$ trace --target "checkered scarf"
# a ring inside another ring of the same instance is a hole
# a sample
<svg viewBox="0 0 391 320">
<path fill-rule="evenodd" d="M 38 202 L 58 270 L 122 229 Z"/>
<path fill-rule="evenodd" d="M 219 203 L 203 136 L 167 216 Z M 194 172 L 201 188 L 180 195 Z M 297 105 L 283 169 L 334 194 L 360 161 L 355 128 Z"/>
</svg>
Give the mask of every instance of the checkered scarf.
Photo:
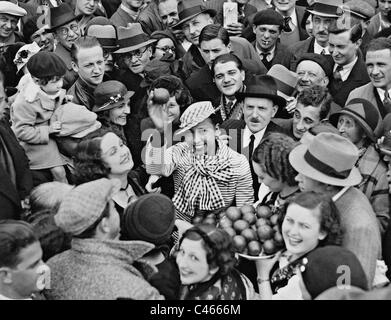
<svg viewBox="0 0 391 320">
<path fill-rule="evenodd" d="M 230 159 L 228 155 L 228 147 L 220 142 L 217 154 L 213 156 L 201 155 L 192 155 L 186 159 L 184 165 L 187 167 L 186 172 L 173 198 L 173 202 L 177 210 L 190 216 L 194 216 L 196 209 L 201 210 L 210 211 L 218 209 L 225 206 L 225 202 L 217 182 L 227 182 L 233 177 L 234 172 L 230 165 Z"/>
</svg>

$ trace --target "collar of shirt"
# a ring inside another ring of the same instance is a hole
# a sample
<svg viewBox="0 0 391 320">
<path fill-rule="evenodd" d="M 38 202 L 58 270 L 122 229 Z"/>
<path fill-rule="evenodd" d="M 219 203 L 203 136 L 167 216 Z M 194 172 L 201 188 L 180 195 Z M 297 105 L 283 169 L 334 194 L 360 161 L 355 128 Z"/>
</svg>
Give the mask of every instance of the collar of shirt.
<svg viewBox="0 0 391 320">
<path fill-rule="evenodd" d="M 291 17 L 290 24 L 291 28 L 293 24 L 294 29 L 295 28 L 298 26 L 298 22 L 296 13 L 296 9 L 294 8 L 290 16 Z M 283 14 L 276 9 L 277 12 L 281 13 L 281 16 L 282 14 L 284 18 L 285 16 Z"/>
<path fill-rule="evenodd" d="M 318 44 L 316 40 L 314 42 L 314 53 L 319 54 L 321 54 L 322 50 L 326 50 L 325 51 L 326 54 L 330 54 L 328 47 L 327 45 L 327 47 L 323 47 Z"/>
<path fill-rule="evenodd" d="M 343 69 L 340 72 L 342 81 L 346 81 L 350 74 L 352 70 L 358 59 L 358 57 L 356 57 L 352 62 L 346 65 L 342 66 Z M 334 70 L 332 71 L 336 71 L 338 65 L 336 64 L 335 63 Z"/>
<path fill-rule="evenodd" d="M 346 186 L 335 195 L 332 198 L 332 199 L 335 203 L 339 198 L 343 196 L 350 187 L 348 186 Z"/>
<path fill-rule="evenodd" d="M 133 18 L 137 18 L 138 14 L 138 12 L 134 12 L 134 11 L 130 9 L 123 5 L 125 4 L 121 3 L 121 6 L 120 4 L 121 9 L 127 13 Z"/>
<path fill-rule="evenodd" d="M 266 60 L 270 62 L 274 57 L 275 53 L 276 46 L 273 47 L 270 51 L 266 52 L 263 51 L 258 48 L 258 45 L 256 45 L 256 50 L 259 56 L 261 57 L 261 54 L 267 54 L 266 59 Z"/>
<path fill-rule="evenodd" d="M 380 88 L 376 88 L 379 95 L 381 101 L 383 101 L 385 97 L 385 90 L 384 90 Z M 390 90 L 388 90 L 389 95 L 391 98 L 391 88 Z"/>
<path fill-rule="evenodd" d="M 185 38 L 181 44 L 185 51 L 187 52 L 192 44 L 191 42 L 190 42 L 186 39 Z"/>
<path fill-rule="evenodd" d="M 250 143 L 250 136 L 253 134 L 254 134 L 255 138 L 254 143 L 254 151 L 256 147 L 260 143 L 265 133 L 267 126 L 262 130 L 256 133 L 253 133 L 250 130 L 246 124 L 243 135 L 243 148 L 248 147 Z"/>
<path fill-rule="evenodd" d="M 268 6 L 272 6 L 272 1 L 274 0 L 265 0 L 265 1 Z"/>
<path fill-rule="evenodd" d="M 228 98 L 224 96 L 224 105 L 226 106 L 230 101 L 233 102 L 233 106 L 236 104 L 237 100 L 236 98 L 232 100 L 233 99 L 228 99 Z"/>
<path fill-rule="evenodd" d="M 391 26 L 391 24 L 383 19 L 381 14 L 379 11 L 379 19 L 380 21 L 379 30 L 378 30 L 379 32 Z"/>
</svg>

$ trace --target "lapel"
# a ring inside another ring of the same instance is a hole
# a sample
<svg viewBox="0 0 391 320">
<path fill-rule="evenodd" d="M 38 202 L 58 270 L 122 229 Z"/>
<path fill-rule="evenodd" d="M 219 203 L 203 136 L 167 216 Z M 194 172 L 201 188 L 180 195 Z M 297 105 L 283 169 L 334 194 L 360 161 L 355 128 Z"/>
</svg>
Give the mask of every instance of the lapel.
<svg viewBox="0 0 391 320">
<path fill-rule="evenodd" d="M 373 89 L 373 93 L 375 97 L 377 103 L 378 109 L 381 114 L 382 118 L 384 118 L 385 117 L 387 113 L 384 107 L 377 90 L 376 87 L 375 88 L 372 84 Z"/>
<path fill-rule="evenodd" d="M 307 8 L 305 8 L 301 6 L 296 6 L 295 9 L 296 9 L 296 13 L 298 25 L 300 36 L 300 40 L 304 40 L 308 38 L 308 35 L 305 29 L 303 29 L 301 25 L 306 9 Z"/>
<path fill-rule="evenodd" d="M 70 53 L 62 44 L 58 43 L 56 46 L 55 52 L 64 62 L 69 70 L 73 70 L 72 67 L 72 61 Z"/>
</svg>

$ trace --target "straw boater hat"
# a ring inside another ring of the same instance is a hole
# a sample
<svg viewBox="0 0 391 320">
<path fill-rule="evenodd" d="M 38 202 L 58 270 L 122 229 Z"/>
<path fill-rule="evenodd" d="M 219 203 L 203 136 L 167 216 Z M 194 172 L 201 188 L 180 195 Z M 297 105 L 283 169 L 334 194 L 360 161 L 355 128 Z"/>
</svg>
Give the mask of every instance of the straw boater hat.
<svg viewBox="0 0 391 320">
<path fill-rule="evenodd" d="M 247 97 L 262 98 L 270 99 L 277 105 L 281 108 L 284 108 L 286 105 L 286 100 L 278 95 L 277 83 L 273 77 L 269 75 L 263 75 L 252 79 L 250 84 L 246 88 L 246 92 L 239 92 L 235 95 L 239 100 L 243 100 Z"/>
<path fill-rule="evenodd" d="M 359 156 L 359 152 L 356 146 L 346 138 L 332 133 L 320 133 L 311 140 L 310 144 L 302 144 L 294 148 L 289 155 L 289 160 L 293 168 L 298 172 L 314 180 L 327 184 L 335 186 L 354 186 L 360 183 L 362 179 L 360 172 L 355 166 Z"/>
<path fill-rule="evenodd" d="M 354 119 L 357 124 L 362 128 L 367 136 L 372 142 L 376 142 L 377 140 L 376 134 L 378 134 L 380 130 L 381 126 L 381 116 L 377 108 L 372 103 L 367 100 L 359 98 L 351 100 L 346 104 L 344 108 L 330 115 L 329 120 L 334 126 L 337 126 L 338 120 L 341 115 L 346 115 Z"/>
<path fill-rule="evenodd" d="M 142 29 L 141 24 L 135 23 L 128 27 L 119 27 L 117 31 L 118 31 L 118 45 L 120 49 L 114 52 L 114 53 L 118 54 L 130 52 L 146 46 L 157 41 L 156 39 L 149 39 L 148 35 L 144 33 Z"/>
<path fill-rule="evenodd" d="M 207 13 L 212 17 L 216 16 L 216 12 L 214 9 L 206 8 L 203 1 L 201 0 L 184 0 L 180 2 L 179 2 L 178 6 L 179 18 L 179 22 L 173 26 L 171 27 L 174 28 L 181 28 L 182 24 L 187 21 L 191 20 L 193 18 L 202 13 Z"/>
<path fill-rule="evenodd" d="M 314 15 L 317 15 L 323 17 L 337 18 L 341 16 L 342 12 L 341 6 L 343 5 L 343 0 L 317 0 L 314 4 L 307 9 L 308 12 Z"/>
</svg>

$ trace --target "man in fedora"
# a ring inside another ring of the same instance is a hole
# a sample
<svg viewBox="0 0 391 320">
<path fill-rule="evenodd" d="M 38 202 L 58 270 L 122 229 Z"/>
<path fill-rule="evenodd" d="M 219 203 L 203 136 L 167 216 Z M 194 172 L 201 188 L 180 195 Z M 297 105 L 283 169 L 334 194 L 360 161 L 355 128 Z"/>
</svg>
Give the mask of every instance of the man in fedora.
<svg viewBox="0 0 391 320">
<path fill-rule="evenodd" d="M 23 32 L 25 40 L 30 43 L 35 42 L 40 46 L 42 51 L 46 51 L 53 52 L 55 47 L 53 34 L 49 31 L 50 27 L 47 24 L 41 27 L 38 27 L 38 16 L 34 16 L 27 20 L 24 26 Z"/>
<path fill-rule="evenodd" d="M 255 56 L 258 60 L 254 60 L 243 58 L 244 54 L 240 51 L 236 54 L 233 49 L 232 37 L 228 36 L 228 31 L 218 24 L 210 24 L 203 28 L 199 37 L 200 41 L 200 48 L 201 54 L 206 64 L 197 71 L 194 71 L 186 81 L 186 85 L 187 85 L 193 98 L 197 101 L 203 101 L 207 100 L 211 101 L 213 105 L 217 105 L 220 94 L 213 81 L 213 77 L 211 69 L 214 60 L 220 55 L 231 52 L 239 57 L 243 64 L 245 70 L 249 75 L 258 74 L 262 74 L 266 72 L 266 69 L 260 60 L 259 56 Z M 245 39 L 240 39 L 245 41 Z"/>
<path fill-rule="evenodd" d="M 7 1 L 0 1 L 0 46 L 2 51 L 8 46 L 17 42 L 23 42 L 23 37 L 17 30 L 18 24 L 20 18 L 26 16 L 27 14 L 26 10 L 11 2 Z"/>
<path fill-rule="evenodd" d="M 253 169 L 251 160 L 252 154 L 255 149 L 265 136 L 271 132 L 278 132 L 283 133 L 283 129 L 271 121 L 277 112 L 279 108 L 284 108 L 286 104 L 286 100 L 277 94 L 277 85 L 273 77 L 266 75 L 255 78 L 247 87 L 245 91 L 236 93 L 236 97 L 239 101 L 243 101 L 243 120 L 229 119 L 221 124 L 221 129 L 225 129 L 227 134 L 231 136 L 232 140 L 229 143 L 234 150 L 245 155 L 249 162 L 253 180 L 254 192 L 255 199 L 258 199 L 259 183 L 258 178 Z"/>
<path fill-rule="evenodd" d="M 291 164 L 298 173 L 296 178 L 301 191 L 312 191 L 317 193 L 330 194 L 340 214 L 341 224 L 345 231 L 342 241 L 342 246 L 353 252 L 359 260 L 366 274 L 369 288 L 372 287 L 376 269 L 377 259 L 381 259 L 381 236 L 376 216 L 369 201 L 363 193 L 353 186 L 360 184 L 362 177 L 355 165 L 359 156 L 359 151 L 356 146 L 347 139 L 339 135 L 331 133 L 320 133 L 307 144 L 301 144 L 291 151 L 289 158 Z"/>
<path fill-rule="evenodd" d="M 134 158 L 135 165 L 141 165 L 141 152 L 142 148 L 140 124 L 142 119 L 148 117 L 148 114 L 144 99 L 147 93 L 146 87 L 140 86 L 145 74 L 145 68 L 152 56 L 152 45 L 157 39 L 151 39 L 144 33 L 140 24 L 136 23 L 126 28 L 122 27 L 118 27 L 118 41 L 119 49 L 114 52 L 117 57 L 120 69 L 115 78 L 126 86 L 128 90 L 136 93 L 131 100 L 131 104 L 132 108 L 126 125 L 124 128 L 125 134 L 129 143 L 129 147 Z"/>
<path fill-rule="evenodd" d="M 282 15 L 273 9 L 267 9 L 257 13 L 254 18 L 253 23 L 253 31 L 256 36 L 256 40 L 254 42 L 254 46 L 257 52 L 260 56 L 263 63 L 268 70 L 275 64 L 282 64 L 288 47 L 280 41 L 280 38 L 284 23 Z"/>
<path fill-rule="evenodd" d="M 87 109 L 91 110 L 95 104 L 94 90 L 103 80 L 105 69 L 105 63 L 103 54 L 103 50 L 99 42 L 95 37 L 83 36 L 74 42 L 71 49 L 72 53 L 72 67 L 79 77 L 77 79 L 67 93 L 73 96 L 73 103 L 84 105 Z"/>
<path fill-rule="evenodd" d="M 117 66 L 115 65 L 114 58 L 112 53 L 118 49 L 116 30 L 115 26 L 111 24 L 109 20 L 107 20 L 107 25 L 99 25 L 93 24 L 88 27 L 86 31 L 88 36 L 96 37 L 103 49 L 103 55 L 105 62 L 105 74 L 104 81 L 113 79 L 118 70 Z M 94 20 L 92 18 L 91 22 Z"/>
<path fill-rule="evenodd" d="M 299 42 L 288 47 L 288 52 L 285 60 L 283 64 L 289 67 L 290 70 L 295 71 L 297 64 L 297 62 L 304 53 L 314 53 L 326 55 L 330 55 L 328 48 L 329 33 L 328 30 L 331 25 L 336 23 L 339 17 L 338 12 L 339 8 L 342 4 L 342 0 L 318 0 L 306 10 L 312 15 L 313 31 L 313 36 Z"/>
<path fill-rule="evenodd" d="M 205 7 L 202 0 L 184 0 L 179 7 L 179 15 L 180 21 L 171 28 L 177 29 L 180 28 L 183 32 L 188 41 L 192 43 L 192 44 L 186 53 L 183 58 L 183 67 L 185 75 L 188 77 L 194 72 L 199 70 L 207 64 L 201 52 L 199 38 L 200 34 L 204 27 L 214 23 L 213 19 L 216 15 L 216 10 Z M 231 44 L 229 50 L 238 56 L 242 61 L 245 59 L 252 60 L 259 66 L 260 74 L 265 74 L 267 71 L 255 49 L 246 39 L 233 36 L 228 38 Z"/>
<path fill-rule="evenodd" d="M 137 22 L 138 17 L 140 13 L 140 10 L 142 6 L 143 2 L 142 0 L 122 0 L 122 1 L 116 12 L 111 16 L 110 20 L 113 24 L 115 26 L 118 28 L 119 26 L 126 27 L 127 27 L 129 23 L 133 23 Z"/>
<path fill-rule="evenodd" d="M 64 88 L 68 90 L 77 79 L 77 73 L 73 70 L 72 65 L 71 53 L 70 52 L 72 45 L 80 36 L 80 29 L 77 21 L 80 17 L 75 15 L 71 7 L 67 4 L 64 3 L 57 7 L 50 8 L 50 27 L 49 32 L 53 32 L 57 44 L 54 52 L 64 61 L 67 67 L 67 71 L 64 78 Z"/>
</svg>

